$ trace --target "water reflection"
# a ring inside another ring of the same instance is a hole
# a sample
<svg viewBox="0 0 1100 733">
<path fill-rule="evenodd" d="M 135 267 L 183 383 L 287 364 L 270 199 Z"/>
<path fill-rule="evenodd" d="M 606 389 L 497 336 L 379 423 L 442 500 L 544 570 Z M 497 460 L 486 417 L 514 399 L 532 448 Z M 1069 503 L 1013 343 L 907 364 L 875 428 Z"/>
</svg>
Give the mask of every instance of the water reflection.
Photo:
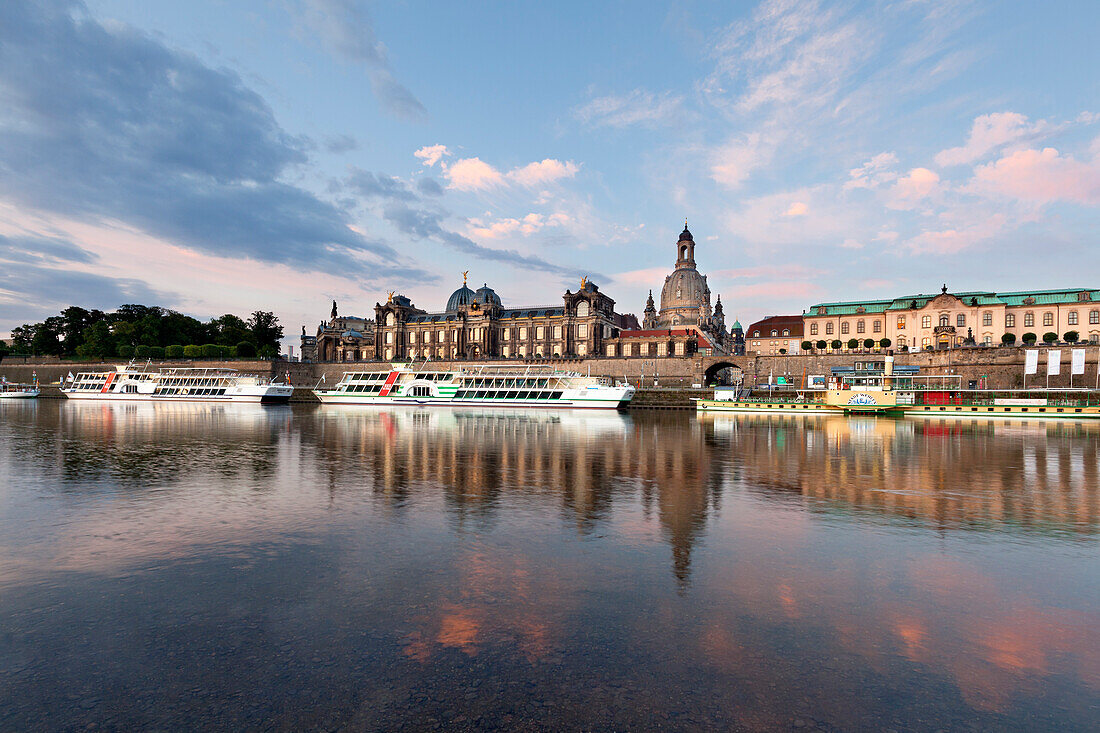
<svg viewBox="0 0 1100 733">
<path fill-rule="evenodd" d="M 0 595 L 0 729 L 85 727 L 393 727 L 668 728 L 1049 728 L 1086 727 L 1100 697 L 1098 491 L 1099 425 L 1062 423 L 582 412 L 317 409 L 283 407 L 43 402 L 0 411 Z"/>
</svg>

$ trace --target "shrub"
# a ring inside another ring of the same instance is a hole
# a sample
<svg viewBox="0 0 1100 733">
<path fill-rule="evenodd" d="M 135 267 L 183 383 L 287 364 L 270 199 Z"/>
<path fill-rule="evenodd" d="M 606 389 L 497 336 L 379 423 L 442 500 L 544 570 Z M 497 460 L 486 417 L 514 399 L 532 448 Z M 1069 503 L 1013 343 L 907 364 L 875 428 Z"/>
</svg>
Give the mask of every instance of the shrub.
<svg viewBox="0 0 1100 733">
<path fill-rule="evenodd" d="M 160 346 L 151 346 L 149 348 L 150 352 L 149 356 L 153 359 L 163 359 L 165 356 L 165 348 Z"/>
<path fill-rule="evenodd" d="M 1022 335 L 1022 342 L 1029 344 L 1034 344 L 1037 340 L 1037 335 L 1033 332 L 1027 332 Z"/>
<path fill-rule="evenodd" d="M 1058 340 L 1058 335 L 1054 332 L 1046 332 L 1043 336 L 1043 341 L 1048 344 L 1053 343 Z"/>
<path fill-rule="evenodd" d="M 842 346 L 842 342 L 838 339 L 834 339 L 831 343 L 831 348 L 834 350 L 839 350 Z"/>
<path fill-rule="evenodd" d="M 828 343 L 824 340 L 817 340 L 816 345 L 817 349 L 822 350 L 826 349 Z"/>
<path fill-rule="evenodd" d="M 242 341 L 236 345 L 236 356 L 243 358 L 248 358 L 255 357 L 257 352 L 255 345 L 247 341 Z"/>
<path fill-rule="evenodd" d="M 866 349 L 870 349 L 875 346 L 875 342 L 872 338 L 868 338 L 863 341 L 863 345 Z"/>
<path fill-rule="evenodd" d="M 118 357 L 129 359 L 134 357 L 135 350 L 134 346 L 127 344 L 123 344 L 118 347 L 117 351 Z"/>
<path fill-rule="evenodd" d="M 184 346 L 176 344 L 166 347 L 165 352 L 166 358 L 173 359 L 178 359 L 184 357 Z"/>
<path fill-rule="evenodd" d="M 1001 340 L 1002 344 L 1009 346 L 1013 345 L 1016 340 L 1015 334 L 1010 333 L 1006 333 L 1002 335 Z"/>
<path fill-rule="evenodd" d="M 807 340 L 808 341 L 803 341 L 801 344 L 801 348 L 804 350 L 809 350 L 813 348 L 813 344 L 812 342 Z"/>
<path fill-rule="evenodd" d="M 137 345 L 134 349 L 134 356 L 139 359 L 146 359 L 151 358 L 151 347 L 143 344 L 141 345 Z"/>
<path fill-rule="evenodd" d="M 855 338 L 850 338 L 847 343 L 847 347 L 850 349 L 856 349 L 859 345 L 859 341 Z"/>
<path fill-rule="evenodd" d="M 1069 343 L 1076 343 L 1079 339 L 1079 332 L 1070 330 L 1063 334 L 1063 340 Z"/>
<path fill-rule="evenodd" d="M 893 344 L 889 338 L 882 338 L 879 343 L 882 348 L 888 348 Z"/>
<path fill-rule="evenodd" d="M 216 344 L 204 344 L 201 348 L 201 357 L 210 359 L 215 358 L 221 358 L 223 354 L 222 347 Z"/>
</svg>

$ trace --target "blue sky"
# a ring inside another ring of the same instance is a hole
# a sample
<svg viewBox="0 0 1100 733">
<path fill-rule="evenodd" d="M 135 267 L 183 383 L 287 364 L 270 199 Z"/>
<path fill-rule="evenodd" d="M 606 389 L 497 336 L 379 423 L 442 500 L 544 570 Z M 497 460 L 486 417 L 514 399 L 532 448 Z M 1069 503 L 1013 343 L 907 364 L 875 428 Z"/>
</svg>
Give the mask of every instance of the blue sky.
<svg viewBox="0 0 1100 733">
<path fill-rule="evenodd" d="M 421 308 L 438 309 L 468 269 L 472 283 L 488 282 L 512 305 L 555 302 L 587 274 L 627 312 L 641 313 L 648 288 L 659 290 L 685 216 L 698 242 L 696 258 L 731 319 L 800 312 L 814 302 L 934 291 L 943 282 L 957 290 L 1095 286 L 1100 238 L 1100 4 L 1089 2 L 846 2 L 376 3 L 353 0 L 193 0 L 187 4 L 124 0 L 9 2 L 0 15 L 0 333 L 73 303 L 109 309 L 125 302 L 161 303 L 203 318 L 258 308 L 275 310 L 291 335 L 323 318 L 335 298 L 344 313 L 369 314 L 389 289 L 408 294 Z"/>
</svg>

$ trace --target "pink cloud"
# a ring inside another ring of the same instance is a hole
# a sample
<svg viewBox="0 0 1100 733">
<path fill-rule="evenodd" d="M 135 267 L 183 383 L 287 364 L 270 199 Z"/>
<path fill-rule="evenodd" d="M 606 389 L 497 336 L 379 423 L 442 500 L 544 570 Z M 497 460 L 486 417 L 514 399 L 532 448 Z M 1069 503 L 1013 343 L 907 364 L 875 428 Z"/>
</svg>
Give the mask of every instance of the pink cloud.
<svg viewBox="0 0 1100 733">
<path fill-rule="evenodd" d="M 519 168 L 514 169 L 507 174 L 508 178 L 518 184 L 531 187 L 548 184 L 566 178 L 573 178 L 580 168 L 574 162 L 570 161 L 563 162 L 555 159 L 545 159 L 538 162 L 533 162 Z"/>
<path fill-rule="evenodd" d="M 974 121 L 966 145 L 944 150 L 935 156 L 935 162 L 942 167 L 966 164 L 979 159 L 995 149 L 1020 140 L 1037 136 L 1049 127 L 1043 119 L 1035 123 L 1030 123 L 1027 117 L 1021 114 L 1012 112 L 1000 112 L 977 117 Z"/>
<path fill-rule="evenodd" d="M 1048 147 L 1040 151 L 1032 149 L 1017 151 L 993 163 L 977 168 L 975 172 L 974 186 L 1007 196 L 1027 201 L 1046 203 L 1058 200 L 1071 201 L 1088 205 L 1100 205 L 1100 162 L 1085 163 L 1068 156 L 1062 156 L 1056 149 Z"/>
<path fill-rule="evenodd" d="M 557 213 L 547 216 L 535 213 L 529 213 L 521 219 L 511 218 L 506 218 L 493 221 L 486 221 L 476 218 L 470 219 L 470 235 L 481 238 L 497 239 L 516 234 L 528 236 L 537 232 L 545 227 L 562 226 L 568 225 L 572 219 L 564 213 Z"/>
<path fill-rule="evenodd" d="M 669 267 L 655 267 L 614 274 L 612 278 L 614 283 L 628 285 L 639 285 L 652 288 L 655 284 L 659 286 L 663 281 L 670 269 Z"/>
<path fill-rule="evenodd" d="M 422 160 L 423 166 L 432 167 L 444 157 L 450 155 L 450 152 L 446 146 L 441 144 L 423 147 L 414 152 L 414 156 Z"/>
<path fill-rule="evenodd" d="M 899 178 L 891 190 L 887 204 L 888 208 L 903 209 L 908 209 L 913 207 L 921 200 L 932 194 L 938 186 L 940 179 L 935 172 L 923 167 L 919 167 L 911 170 L 908 175 Z"/>
<path fill-rule="evenodd" d="M 874 156 L 859 167 L 849 171 L 850 180 L 844 184 L 844 189 L 865 188 L 876 188 L 884 183 L 888 183 L 897 179 L 898 175 L 892 168 L 899 160 L 893 152 L 883 152 Z"/>
<path fill-rule="evenodd" d="M 450 182 L 449 188 L 464 191 L 473 191 L 482 190 L 499 186 L 504 183 L 504 176 L 489 164 L 482 161 L 477 157 L 462 159 L 455 162 L 447 168 L 446 174 Z"/>
<path fill-rule="evenodd" d="M 723 294 L 728 300 L 741 302 L 747 299 L 760 299 L 771 301 L 787 298 L 794 299 L 794 298 L 809 299 L 821 292 L 821 287 L 810 281 L 769 281 L 739 286 L 723 289 Z"/>
<path fill-rule="evenodd" d="M 787 210 L 782 215 L 786 217 L 805 216 L 808 211 L 808 206 L 803 202 L 793 202 Z"/>
<path fill-rule="evenodd" d="M 984 240 L 988 239 L 1001 231 L 1006 223 L 1006 217 L 1002 214 L 995 214 L 961 226 L 934 231 L 925 231 L 909 240 L 907 244 L 913 250 L 920 253 L 951 254 L 967 249 Z"/>
</svg>

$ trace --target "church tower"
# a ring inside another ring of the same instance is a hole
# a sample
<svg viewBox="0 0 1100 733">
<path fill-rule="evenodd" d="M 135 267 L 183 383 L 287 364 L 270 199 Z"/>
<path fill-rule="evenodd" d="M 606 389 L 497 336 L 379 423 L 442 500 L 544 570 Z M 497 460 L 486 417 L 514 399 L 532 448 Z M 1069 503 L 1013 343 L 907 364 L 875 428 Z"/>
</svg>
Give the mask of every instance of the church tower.
<svg viewBox="0 0 1100 733">
<path fill-rule="evenodd" d="M 658 328 L 658 321 L 657 312 L 653 298 L 652 290 L 650 290 L 644 311 L 641 327 L 646 330 L 650 330 Z"/>
<path fill-rule="evenodd" d="M 694 253 L 695 241 L 685 221 L 685 226 L 676 244 L 677 252 L 675 267 L 672 273 L 666 277 L 661 293 L 659 319 L 660 328 L 668 328 L 684 325 L 694 324 L 701 325 L 703 321 L 711 316 L 710 291 L 705 276 L 697 271 Z"/>
</svg>

